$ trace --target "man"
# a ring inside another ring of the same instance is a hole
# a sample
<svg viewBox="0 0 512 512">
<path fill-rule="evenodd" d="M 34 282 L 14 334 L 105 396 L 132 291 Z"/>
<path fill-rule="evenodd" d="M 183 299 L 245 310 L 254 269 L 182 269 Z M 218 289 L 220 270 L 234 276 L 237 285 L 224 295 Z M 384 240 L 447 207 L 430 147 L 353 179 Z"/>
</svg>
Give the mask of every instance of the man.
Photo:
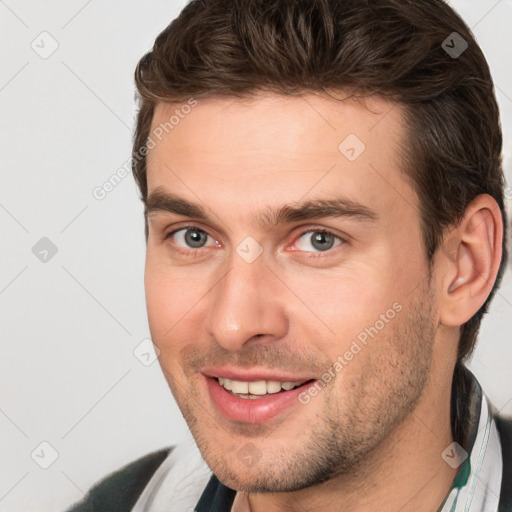
<svg viewBox="0 0 512 512">
<path fill-rule="evenodd" d="M 500 120 L 488 66 L 469 30 L 455 12 L 440 0 L 317 0 L 293 2 L 282 0 L 208 0 L 191 2 L 156 40 L 153 50 L 141 59 L 135 74 L 141 101 L 134 142 L 133 169 L 145 207 L 147 244 L 145 284 L 150 327 L 162 369 L 196 444 L 162 450 L 132 463 L 96 486 L 74 510 L 194 511 L 498 511 L 512 510 L 511 425 L 497 414 L 464 363 L 473 350 L 480 322 L 499 284 L 506 260 Z"/>
</svg>

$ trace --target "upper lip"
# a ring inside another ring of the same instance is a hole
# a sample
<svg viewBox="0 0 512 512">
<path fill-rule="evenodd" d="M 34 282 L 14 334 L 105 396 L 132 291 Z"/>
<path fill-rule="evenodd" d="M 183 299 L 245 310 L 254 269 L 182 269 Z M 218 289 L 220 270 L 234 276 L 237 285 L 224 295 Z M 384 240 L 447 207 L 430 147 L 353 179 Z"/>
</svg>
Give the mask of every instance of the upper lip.
<svg viewBox="0 0 512 512">
<path fill-rule="evenodd" d="M 224 366 L 222 367 L 213 367 L 203 368 L 201 372 L 207 377 L 216 378 L 220 377 L 243 382 L 263 381 L 296 382 L 307 381 L 315 378 L 310 375 L 301 374 L 295 375 L 289 373 L 279 372 L 280 373 L 254 369 L 246 369 Z"/>
</svg>

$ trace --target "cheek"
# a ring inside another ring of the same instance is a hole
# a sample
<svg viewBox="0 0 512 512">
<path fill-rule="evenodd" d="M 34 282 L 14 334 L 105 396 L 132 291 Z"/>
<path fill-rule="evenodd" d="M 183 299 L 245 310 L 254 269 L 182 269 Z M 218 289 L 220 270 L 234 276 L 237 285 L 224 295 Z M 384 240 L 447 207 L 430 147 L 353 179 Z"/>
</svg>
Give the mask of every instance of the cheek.
<svg viewBox="0 0 512 512">
<path fill-rule="evenodd" d="M 157 266 L 147 265 L 145 276 L 146 298 L 148 317 L 152 341 L 159 350 L 158 360 L 165 377 L 175 396 L 181 396 L 189 390 L 183 364 L 183 355 L 192 343 L 196 344 L 202 339 L 200 322 L 197 317 L 196 312 L 205 293 L 196 286 L 191 286 L 190 280 L 185 277 L 183 272 L 176 268 L 171 271 L 168 266 L 164 269 Z"/>
<path fill-rule="evenodd" d="M 384 272 L 375 272 L 375 268 L 344 268 L 343 271 L 319 273 L 313 277 L 310 273 L 292 277 L 290 274 L 288 282 L 291 290 L 297 290 L 297 297 L 290 297 L 291 303 L 295 303 L 293 315 L 303 326 L 305 330 L 319 329 L 332 340 L 329 344 L 329 352 L 344 350 L 345 346 L 364 329 L 374 324 L 400 297 L 400 293 L 395 288 L 399 283 L 393 283 L 388 280 Z"/>
<path fill-rule="evenodd" d="M 195 310 L 199 308 L 207 289 L 201 285 L 201 280 L 196 279 L 179 267 L 172 267 L 167 264 L 163 264 L 148 253 L 145 272 L 145 282 L 146 300 L 149 323 L 153 341 L 163 352 L 170 350 L 175 351 L 180 348 L 180 339 L 186 340 L 186 332 L 189 338 L 199 326 L 194 320 Z"/>
</svg>

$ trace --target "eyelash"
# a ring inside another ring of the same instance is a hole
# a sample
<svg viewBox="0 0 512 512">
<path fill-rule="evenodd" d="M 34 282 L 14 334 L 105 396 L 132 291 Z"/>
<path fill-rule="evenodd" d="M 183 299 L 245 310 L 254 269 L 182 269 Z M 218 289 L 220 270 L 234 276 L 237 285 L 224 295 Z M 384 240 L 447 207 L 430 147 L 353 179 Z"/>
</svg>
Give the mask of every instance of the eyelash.
<svg viewBox="0 0 512 512">
<path fill-rule="evenodd" d="M 331 255 L 335 249 L 347 243 L 346 239 L 324 228 L 319 228 L 311 227 L 303 231 L 302 231 L 295 237 L 294 242 L 295 243 L 306 234 L 311 233 L 319 233 L 332 235 L 341 242 L 332 248 L 325 251 L 320 251 L 316 252 L 312 251 L 303 251 L 306 258 L 312 258 L 327 257 L 323 254 Z M 187 256 L 201 256 L 204 249 L 208 249 L 210 247 L 205 247 L 194 249 L 186 249 L 182 247 L 171 245 L 171 249 L 177 253 Z M 204 232 L 209 237 L 214 238 L 206 231 L 197 225 L 184 225 L 170 232 L 164 236 L 164 241 L 171 239 L 173 235 L 180 231 L 193 229 Z M 302 252 L 298 250 L 294 252 Z"/>
</svg>

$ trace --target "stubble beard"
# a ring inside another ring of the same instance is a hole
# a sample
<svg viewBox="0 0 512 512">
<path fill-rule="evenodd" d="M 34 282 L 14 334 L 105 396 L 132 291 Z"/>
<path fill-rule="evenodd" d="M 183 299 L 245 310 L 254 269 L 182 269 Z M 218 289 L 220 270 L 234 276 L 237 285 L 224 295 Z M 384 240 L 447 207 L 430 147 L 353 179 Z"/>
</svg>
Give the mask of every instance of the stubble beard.
<svg viewBox="0 0 512 512">
<path fill-rule="evenodd" d="M 293 492 L 325 482 L 338 476 L 357 474 L 361 462 L 367 462 L 375 450 L 387 439 L 391 432 L 413 412 L 421 396 L 429 377 L 433 345 L 436 329 L 433 320 L 434 301 L 432 291 L 428 285 L 400 313 L 360 352 L 365 359 L 357 374 L 350 373 L 343 389 L 334 385 L 323 389 L 305 408 L 323 400 L 323 407 L 313 416 L 315 423 L 301 425 L 302 436 L 299 441 L 288 436 L 286 419 L 267 435 L 264 425 L 240 425 L 238 434 L 257 444 L 260 437 L 263 456 L 253 467 L 244 466 L 237 458 L 237 449 L 218 446 L 214 429 L 223 429 L 217 425 L 209 429 L 214 421 L 198 404 L 198 398 L 193 396 L 186 398 L 175 396 L 185 419 L 205 460 L 219 480 L 232 489 L 249 493 Z M 265 442 L 275 437 L 284 440 L 282 451 L 264 452 Z"/>
</svg>

